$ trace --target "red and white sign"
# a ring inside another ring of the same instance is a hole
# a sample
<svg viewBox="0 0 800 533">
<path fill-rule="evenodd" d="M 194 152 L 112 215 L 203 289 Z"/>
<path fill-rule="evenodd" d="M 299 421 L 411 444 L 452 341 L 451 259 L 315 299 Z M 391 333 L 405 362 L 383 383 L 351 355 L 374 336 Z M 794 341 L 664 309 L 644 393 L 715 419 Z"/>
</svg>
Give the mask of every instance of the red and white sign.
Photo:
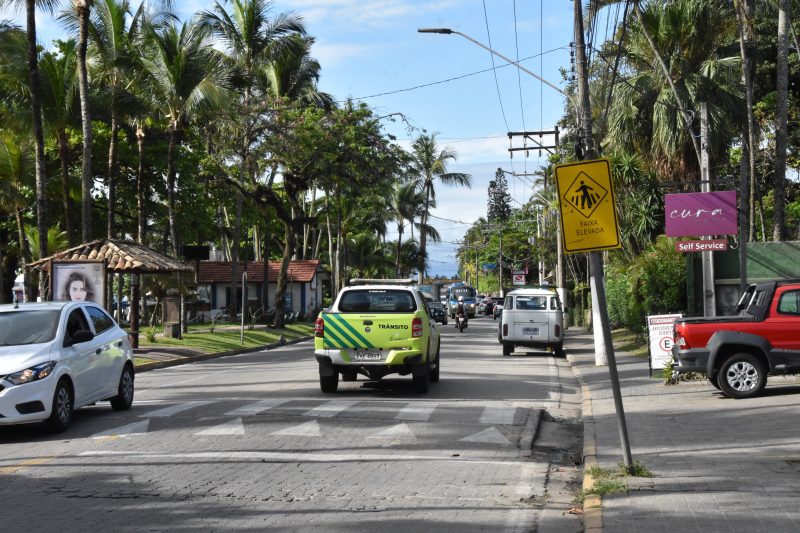
<svg viewBox="0 0 800 533">
<path fill-rule="evenodd" d="M 512 284 L 516 286 L 517 285 L 525 285 L 525 274 L 513 274 L 512 277 Z"/>
<path fill-rule="evenodd" d="M 671 352 L 673 344 L 673 326 L 676 319 L 681 317 L 681 314 L 669 314 L 667 315 L 653 315 L 647 316 L 650 350 L 650 363 L 651 373 L 660 373 L 666 363 L 672 356 Z"/>
<path fill-rule="evenodd" d="M 708 240 L 677 241 L 674 246 L 677 252 L 695 252 L 718 251 L 724 251 L 728 249 L 728 241 L 725 239 L 712 239 Z"/>
</svg>

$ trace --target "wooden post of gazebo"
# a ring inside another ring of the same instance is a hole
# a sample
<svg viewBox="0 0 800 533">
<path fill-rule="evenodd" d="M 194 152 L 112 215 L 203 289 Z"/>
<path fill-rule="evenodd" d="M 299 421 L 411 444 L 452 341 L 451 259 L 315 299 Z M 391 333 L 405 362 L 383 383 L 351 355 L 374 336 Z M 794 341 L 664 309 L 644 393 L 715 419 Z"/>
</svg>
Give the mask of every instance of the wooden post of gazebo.
<svg viewBox="0 0 800 533">
<path fill-rule="evenodd" d="M 129 338 L 132 348 L 139 348 L 139 323 L 140 315 L 139 311 L 140 307 L 140 275 L 136 273 L 132 273 L 130 276 L 130 280 L 132 291 L 132 300 L 130 303 L 130 323 Z"/>
</svg>

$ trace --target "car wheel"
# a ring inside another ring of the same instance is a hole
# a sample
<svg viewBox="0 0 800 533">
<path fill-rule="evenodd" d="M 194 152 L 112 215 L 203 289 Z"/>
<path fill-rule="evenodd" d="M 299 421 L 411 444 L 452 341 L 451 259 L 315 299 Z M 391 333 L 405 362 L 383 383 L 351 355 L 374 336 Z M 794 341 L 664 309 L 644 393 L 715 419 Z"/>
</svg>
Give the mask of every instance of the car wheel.
<svg viewBox="0 0 800 533">
<path fill-rule="evenodd" d="M 118 387 L 118 395 L 110 400 L 111 406 L 115 411 L 129 410 L 133 402 L 134 392 L 134 372 L 131 365 L 126 364 L 121 375 Z"/>
<path fill-rule="evenodd" d="M 72 421 L 74 400 L 72 390 L 66 379 L 62 379 L 57 384 L 53 399 L 51 414 L 46 423 L 52 432 L 56 433 L 65 431 L 70 425 Z"/>
<path fill-rule="evenodd" d="M 334 393 L 337 391 L 339 378 L 338 372 L 334 372 L 332 376 L 320 376 L 320 388 L 323 393 Z"/>
<path fill-rule="evenodd" d="M 720 390 L 720 387 L 717 381 L 718 375 L 713 376 L 715 377 L 709 377 L 708 380 L 716 389 Z"/>
<path fill-rule="evenodd" d="M 766 387 L 766 369 L 761 360 L 749 353 L 739 353 L 731 356 L 724 361 L 717 375 L 717 382 L 722 392 L 729 397 L 740 399 L 757 396 Z"/>
<path fill-rule="evenodd" d="M 429 381 L 432 383 L 439 383 L 440 365 L 440 343 L 437 343 L 436 357 L 433 362 L 429 371 Z"/>
<path fill-rule="evenodd" d="M 503 354 L 504 356 L 508 356 L 512 354 L 514 347 L 512 344 L 503 344 Z"/>
</svg>

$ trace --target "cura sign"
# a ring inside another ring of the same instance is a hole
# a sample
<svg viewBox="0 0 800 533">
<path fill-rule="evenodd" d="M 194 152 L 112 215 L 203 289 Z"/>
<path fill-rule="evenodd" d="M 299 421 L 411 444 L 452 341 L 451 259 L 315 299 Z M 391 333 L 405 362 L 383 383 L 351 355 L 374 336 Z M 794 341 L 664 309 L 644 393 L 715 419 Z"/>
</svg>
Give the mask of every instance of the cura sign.
<svg viewBox="0 0 800 533">
<path fill-rule="evenodd" d="M 737 220 L 737 200 L 735 191 L 671 194 L 665 195 L 665 217 L 666 235 L 671 237 L 690 236 L 702 236 L 736 234 L 738 229 Z"/>
</svg>

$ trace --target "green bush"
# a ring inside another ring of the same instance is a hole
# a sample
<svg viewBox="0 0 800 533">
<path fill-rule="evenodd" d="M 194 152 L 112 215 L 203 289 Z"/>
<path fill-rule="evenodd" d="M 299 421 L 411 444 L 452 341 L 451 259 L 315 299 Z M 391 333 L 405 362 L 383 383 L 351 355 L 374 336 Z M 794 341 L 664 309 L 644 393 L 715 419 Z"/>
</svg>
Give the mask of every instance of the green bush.
<svg viewBox="0 0 800 533">
<path fill-rule="evenodd" d="M 636 333 L 646 333 L 646 315 L 680 312 L 685 312 L 687 303 L 686 292 L 686 269 L 683 255 L 674 249 L 674 240 L 660 235 L 655 242 L 642 254 L 629 263 L 614 263 L 606 269 L 606 297 L 610 324 L 614 327 L 624 327 Z"/>
</svg>

